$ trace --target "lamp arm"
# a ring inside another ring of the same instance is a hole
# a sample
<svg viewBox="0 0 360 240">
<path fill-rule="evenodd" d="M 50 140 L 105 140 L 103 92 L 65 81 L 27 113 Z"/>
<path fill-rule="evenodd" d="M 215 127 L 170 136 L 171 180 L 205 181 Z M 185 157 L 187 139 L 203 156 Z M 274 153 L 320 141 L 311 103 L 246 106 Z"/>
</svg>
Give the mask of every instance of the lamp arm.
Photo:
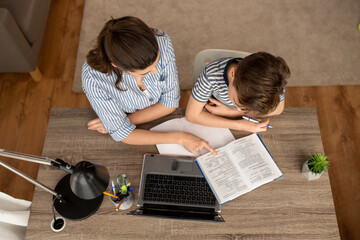
<svg viewBox="0 0 360 240">
<path fill-rule="evenodd" d="M 30 155 L 22 154 L 14 152 L 10 152 L 3 149 L 0 149 L 0 156 L 2 156 L 17 159 L 46 165 L 49 165 L 56 169 L 64 171 L 68 173 L 73 173 L 74 166 L 73 166 L 58 158 L 55 160 L 45 157 L 41 157 Z"/>
<path fill-rule="evenodd" d="M 1 165 L 6 168 L 18 175 L 35 185 L 52 194 L 59 199 L 61 198 L 61 194 L 60 196 L 58 193 L 46 186 L 34 179 L 22 172 L 17 169 L 6 163 L 1 160 L 0 161 L 0 165 Z"/>
<path fill-rule="evenodd" d="M 50 165 L 56 169 L 62 170 L 68 173 L 73 173 L 74 166 L 71 165 L 67 163 L 60 159 L 58 159 L 54 160 L 46 157 L 41 157 L 29 155 L 22 154 L 14 152 L 10 152 L 3 149 L 0 149 L 0 156 L 2 156 L 17 159 L 46 165 Z M 22 177 L 33 184 L 39 187 L 55 196 L 61 202 L 65 202 L 67 201 L 63 198 L 61 194 L 59 194 L 55 191 L 46 186 L 34 179 L 8 164 L 0 160 L 0 165 L 1 165 L 18 175 Z"/>
<path fill-rule="evenodd" d="M 56 161 L 53 161 L 51 162 L 51 166 L 56 169 L 64 171 L 68 173 L 72 174 L 74 170 L 74 166 L 71 165 L 62 160 L 63 159 L 56 158 Z"/>
<path fill-rule="evenodd" d="M 47 165 L 51 165 L 51 162 L 55 161 L 51 159 L 46 157 L 41 157 L 29 155 L 21 154 L 14 152 L 10 152 L 3 149 L 0 149 L 0 156 L 2 156 L 17 159 L 32 162 Z"/>
</svg>

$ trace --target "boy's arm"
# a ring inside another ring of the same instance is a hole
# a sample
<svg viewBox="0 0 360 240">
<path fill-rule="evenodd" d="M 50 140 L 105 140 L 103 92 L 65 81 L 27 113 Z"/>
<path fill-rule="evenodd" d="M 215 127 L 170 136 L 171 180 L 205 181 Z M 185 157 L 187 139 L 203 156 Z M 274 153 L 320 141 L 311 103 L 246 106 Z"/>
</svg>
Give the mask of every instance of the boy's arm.
<svg viewBox="0 0 360 240">
<path fill-rule="evenodd" d="M 208 102 L 208 103 L 205 104 L 205 109 L 212 114 L 223 117 L 229 118 L 233 118 L 240 117 L 246 115 L 244 112 L 238 109 L 232 108 L 229 107 L 217 100 L 211 97 Z"/>
<path fill-rule="evenodd" d="M 273 111 L 269 113 L 264 115 L 260 115 L 255 112 L 249 113 L 247 113 L 243 111 L 237 109 L 231 108 L 225 105 L 217 100 L 213 98 L 210 98 L 208 103 L 205 104 L 205 109 L 209 112 L 215 115 L 224 117 L 233 118 L 245 116 L 258 117 L 266 117 L 279 115 L 283 112 L 285 104 L 285 100 L 281 101 L 278 105 Z"/>
<path fill-rule="evenodd" d="M 253 123 L 242 119 L 240 120 L 235 120 L 229 119 L 215 115 L 203 110 L 206 103 L 202 103 L 197 101 L 191 96 L 190 96 L 186 111 L 186 119 L 191 122 L 203 125 L 212 127 L 227 128 L 231 129 L 238 130 L 253 132 L 260 132 L 268 130 L 266 126 L 269 122 L 269 119 L 263 122 L 259 123 Z"/>
</svg>

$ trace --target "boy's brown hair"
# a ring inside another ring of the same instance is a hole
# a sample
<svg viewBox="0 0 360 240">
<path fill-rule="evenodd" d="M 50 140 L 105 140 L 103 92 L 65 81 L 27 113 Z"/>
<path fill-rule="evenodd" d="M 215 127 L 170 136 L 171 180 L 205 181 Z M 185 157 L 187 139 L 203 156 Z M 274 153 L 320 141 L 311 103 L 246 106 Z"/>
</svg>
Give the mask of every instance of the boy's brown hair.
<svg viewBox="0 0 360 240">
<path fill-rule="evenodd" d="M 276 108 L 280 101 L 280 95 L 282 94 L 288 79 L 290 76 L 290 70 L 287 64 L 281 57 L 277 57 L 265 52 L 257 52 L 246 57 L 238 63 L 233 84 L 237 93 L 238 101 L 242 106 L 242 110 L 246 112 L 255 112 L 261 115 L 264 115 L 270 112 Z"/>
</svg>

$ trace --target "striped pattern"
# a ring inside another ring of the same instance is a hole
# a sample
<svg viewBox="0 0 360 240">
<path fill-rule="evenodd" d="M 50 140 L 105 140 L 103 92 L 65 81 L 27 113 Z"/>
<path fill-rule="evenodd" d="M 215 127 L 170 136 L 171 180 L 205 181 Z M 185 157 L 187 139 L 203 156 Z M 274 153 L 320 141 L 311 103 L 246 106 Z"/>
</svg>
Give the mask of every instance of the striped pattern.
<svg viewBox="0 0 360 240">
<path fill-rule="evenodd" d="M 115 141 L 122 141 L 137 127 L 127 118 L 127 114 L 132 113 L 150 106 L 158 102 L 167 107 L 179 107 L 180 91 L 174 51 L 171 41 L 168 35 L 164 32 L 164 36 L 156 36 L 159 46 L 160 54 L 160 58 L 157 64 L 158 73 L 154 74 L 150 73 L 144 76 L 142 80 L 145 87 L 151 97 L 148 96 L 138 88 L 136 81 L 131 74 L 124 72 L 119 87 L 122 89 L 127 89 L 127 91 L 120 91 L 115 88 L 116 76 L 115 74 L 106 75 L 91 68 L 86 61 L 83 65 L 82 72 L 82 87 L 94 110 L 102 122 L 105 128 L 110 134 Z"/>
<path fill-rule="evenodd" d="M 193 98 L 199 102 L 203 103 L 207 102 L 210 97 L 214 97 L 215 98 L 222 103 L 232 108 L 237 108 L 230 100 L 228 96 L 228 86 L 227 77 L 226 73 L 228 68 L 228 65 L 236 60 L 241 60 L 241 58 L 228 58 L 222 58 L 214 61 L 208 64 L 200 75 L 193 88 L 191 93 Z M 282 95 L 280 95 L 280 101 L 284 101 L 286 93 L 284 87 L 284 91 Z"/>
</svg>

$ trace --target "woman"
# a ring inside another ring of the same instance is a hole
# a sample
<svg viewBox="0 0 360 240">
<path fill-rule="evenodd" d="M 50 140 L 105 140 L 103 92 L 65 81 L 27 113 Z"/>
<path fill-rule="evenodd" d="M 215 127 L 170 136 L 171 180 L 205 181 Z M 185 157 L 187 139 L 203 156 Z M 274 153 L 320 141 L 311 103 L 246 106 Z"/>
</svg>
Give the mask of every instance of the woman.
<svg viewBox="0 0 360 240">
<path fill-rule="evenodd" d="M 170 38 L 166 33 L 150 28 L 138 18 L 132 17 L 124 17 L 117 19 L 113 19 L 107 22 L 99 34 L 95 48 L 88 53 L 82 72 L 82 81 L 83 89 L 99 118 L 88 122 L 88 128 L 103 133 L 109 133 L 114 140 L 136 145 L 148 145 L 170 143 L 183 145 L 189 152 L 196 152 L 205 147 L 215 155 L 215 150 L 211 148 L 207 142 L 191 134 L 183 132 L 156 132 L 140 129 L 136 129 L 136 125 L 151 121 L 172 113 L 179 105 L 180 93 L 174 52 Z"/>
</svg>

